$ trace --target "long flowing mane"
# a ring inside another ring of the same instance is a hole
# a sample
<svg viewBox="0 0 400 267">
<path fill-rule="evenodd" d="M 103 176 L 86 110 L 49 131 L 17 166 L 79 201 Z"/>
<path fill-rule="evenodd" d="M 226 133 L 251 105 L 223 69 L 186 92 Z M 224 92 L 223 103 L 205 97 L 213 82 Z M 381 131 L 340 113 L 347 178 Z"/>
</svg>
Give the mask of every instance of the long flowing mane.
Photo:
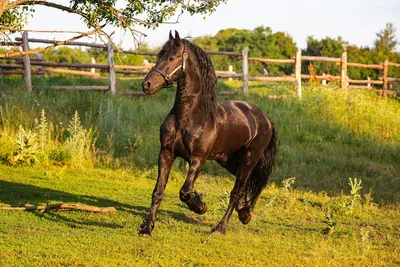
<svg viewBox="0 0 400 267">
<path fill-rule="evenodd" d="M 191 51 L 196 55 L 199 66 L 200 72 L 200 94 L 201 92 L 200 101 L 200 106 L 202 109 L 204 111 L 212 117 L 215 113 L 217 105 L 216 98 L 216 93 L 217 79 L 210 57 L 200 48 L 187 40 L 183 39 L 183 41 L 187 49 Z"/>
</svg>

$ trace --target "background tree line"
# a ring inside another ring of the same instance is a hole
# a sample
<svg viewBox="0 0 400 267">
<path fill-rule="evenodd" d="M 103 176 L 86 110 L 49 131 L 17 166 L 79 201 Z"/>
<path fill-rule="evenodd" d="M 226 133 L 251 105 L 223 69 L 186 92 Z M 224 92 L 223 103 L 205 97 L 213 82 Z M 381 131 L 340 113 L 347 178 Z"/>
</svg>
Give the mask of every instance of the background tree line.
<svg viewBox="0 0 400 267">
<path fill-rule="evenodd" d="M 205 50 L 220 51 L 241 52 L 245 47 L 249 47 L 249 53 L 251 57 L 258 57 L 278 59 L 286 59 L 294 57 L 298 48 L 291 35 L 283 32 L 275 32 L 269 27 L 260 26 L 252 30 L 245 30 L 232 28 L 220 30 L 215 36 L 202 36 L 190 39 L 196 44 Z M 351 45 L 340 37 L 334 38 L 327 37 L 322 39 L 318 39 L 312 36 L 307 37 L 307 47 L 301 51 L 303 55 L 333 57 L 341 57 L 342 52 L 347 51 L 349 62 L 372 64 L 380 63 L 387 59 L 391 61 L 400 63 L 400 53 L 396 51 L 397 40 L 395 34 L 397 29 L 389 22 L 384 29 L 376 34 L 373 47 L 362 47 Z M 107 63 L 106 52 L 100 49 L 90 49 L 84 50 L 77 48 L 60 47 L 55 49 L 50 49 L 42 53 L 43 59 L 54 62 L 90 63 L 92 57 L 96 58 L 96 63 Z M 250 62 L 250 75 L 267 75 L 271 76 L 290 75 L 295 72 L 293 64 L 269 64 L 258 62 Z M 235 71 L 241 72 L 241 61 L 235 57 L 221 56 L 212 56 L 212 60 L 216 70 L 228 70 L 229 65 L 233 65 Z M 369 77 L 377 80 L 382 74 L 380 70 L 356 68 L 349 68 L 348 73 L 352 79 L 365 79 Z M 116 64 L 142 65 L 145 58 L 151 62 L 155 62 L 155 57 L 118 54 L 116 58 Z M 313 62 L 313 67 L 317 75 L 327 74 L 340 75 L 340 65 L 324 62 Z M 389 77 L 400 77 L 400 70 L 396 68 L 389 68 Z M 138 48 L 142 51 L 159 51 L 160 48 L 150 49 L 147 44 L 143 44 Z M 303 73 L 309 73 L 309 62 L 303 61 Z"/>
</svg>

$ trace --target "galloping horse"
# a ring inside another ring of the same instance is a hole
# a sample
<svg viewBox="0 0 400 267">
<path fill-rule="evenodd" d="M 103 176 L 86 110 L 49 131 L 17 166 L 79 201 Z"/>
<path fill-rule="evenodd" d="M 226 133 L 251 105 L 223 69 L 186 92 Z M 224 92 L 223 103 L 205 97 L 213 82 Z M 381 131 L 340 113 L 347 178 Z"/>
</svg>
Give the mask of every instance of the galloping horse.
<svg viewBox="0 0 400 267">
<path fill-rule="evenodd" d="M 163 196 L 172 163 L 179 156 L 189 163 L 189 170 L 185 181 L 180 191 L 180 200 L 187 204 L 188 208 L 198 214 L 204 214 L 208 207 L 202 200 L 201 195 L 193 190 L 194 184 L 205 161 L 210 159 L 214 160 L 236 177 L 235 185 L 231 193 L 228 207 L 221 221 L 213 228 L 212 232 L 226 233 L 227 224 L 235 208 L 238 213 L 240 221 L 245 225 L 251 221 L 251 213 L 262 190 L 265 186 L 272 171 L 272 167 L 276 160 L 279 142 L 277 133 L 274 124 L 264 112 L 253 104 L 241 101 L 216 101 L 216 94 L 217 79 L 209 56 L 197 46 L 184 39 L 175 31 L 175 38 L 170 31 L 169 38 L 158 55 L 156 64 L 145 78 L 142 84 L 143 90 L 146 94 L 153 95 L 161 88 L 170 87 L 174 82 L 178 82 L 174 105 L 160 128 L 160 138 L 161 146 L 158 162 L 158 177 L 152 196 L 152 204 L 149 212 L 141 226 L 140 235 L 151 235 L 159 206 Z"/>
</svg>

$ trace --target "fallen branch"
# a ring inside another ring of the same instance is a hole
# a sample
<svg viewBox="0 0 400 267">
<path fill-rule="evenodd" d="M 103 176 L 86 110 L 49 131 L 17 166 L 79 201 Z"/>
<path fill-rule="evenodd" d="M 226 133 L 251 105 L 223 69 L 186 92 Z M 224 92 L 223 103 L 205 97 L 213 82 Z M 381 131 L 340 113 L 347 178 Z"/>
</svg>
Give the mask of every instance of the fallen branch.
<svg viewBox="0 0 400 267">
<path fill-rule="evenodd" d="M 37 210 L 43 213 L 53 210 L 58 211 L 60 211 L 77 210 L 91 212 L 101 213 L 106 212 L 114 212 L 117 210 L 113 207 L 101 207 L 93 206 L 82 204 L 68 204 L 62 203 L 60 204 L 54 204 L 38 206 L 28 204 L 18 205 L 2 205 L 0 206 L 0 210 L 12 210 L 29 211 L 33 211 Z"/>
</svg>

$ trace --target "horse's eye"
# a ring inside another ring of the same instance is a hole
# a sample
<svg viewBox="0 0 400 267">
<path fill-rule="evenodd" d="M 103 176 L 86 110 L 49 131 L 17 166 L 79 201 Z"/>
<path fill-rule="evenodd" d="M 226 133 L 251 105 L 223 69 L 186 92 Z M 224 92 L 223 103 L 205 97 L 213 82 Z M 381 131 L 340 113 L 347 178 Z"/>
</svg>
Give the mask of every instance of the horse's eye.
<svg viewBox="0 0 400 267">
<path fill-rule="evenodd" d="M 169 61 L 173 61 L 174 59 L 174 57 L 169 57 Z"/>
</svg>

